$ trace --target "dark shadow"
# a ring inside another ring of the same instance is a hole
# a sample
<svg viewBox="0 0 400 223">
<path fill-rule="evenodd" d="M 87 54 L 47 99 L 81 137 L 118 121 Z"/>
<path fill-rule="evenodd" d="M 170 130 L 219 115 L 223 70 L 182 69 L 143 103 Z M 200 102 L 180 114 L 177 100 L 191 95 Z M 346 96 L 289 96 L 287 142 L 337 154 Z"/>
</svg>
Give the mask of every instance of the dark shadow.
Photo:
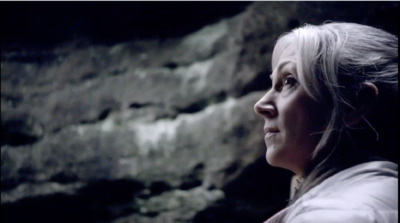
<svg viewBox="0 0 400 223">
<path fill-rule="evenodd" d="M 290 181 L 292 174 L 288 171 L 280 168 L 276 168 L 268 165 L 264 157 L 260 157 L 257 161 L 250 165 L 233 181 L 224 187 L 225 199 L 218 201 L 196 215 L 194 219 L 194 223 L 201 223 L 205 222 L 210 223 L 258 223 L 262 222 L 286 206 L 289 196 Z"/>
</svg>

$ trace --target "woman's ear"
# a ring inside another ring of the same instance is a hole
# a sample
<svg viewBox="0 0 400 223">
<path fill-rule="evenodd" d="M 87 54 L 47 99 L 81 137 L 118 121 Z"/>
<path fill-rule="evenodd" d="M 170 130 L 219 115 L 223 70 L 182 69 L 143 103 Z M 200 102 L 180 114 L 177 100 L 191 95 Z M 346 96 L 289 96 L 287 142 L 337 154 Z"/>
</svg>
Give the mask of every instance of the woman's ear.
<svg viewBox="0 0 400 223">
<path fill-rule="evenodd" d="M 363 83 L 361 88 L 358 92 L 356 96 L 355 101 L 353 105 L 353 108 L 350 109 L 346 115 L 346 125 L 348 126 L 352 126 L 356 124 L 361 120 L 362 120 L 364 116 L 370 112 L 378 97 L 379 93 L 379 91 L 375 84 L 368 82 L 364 83 Z"/>
</svg>

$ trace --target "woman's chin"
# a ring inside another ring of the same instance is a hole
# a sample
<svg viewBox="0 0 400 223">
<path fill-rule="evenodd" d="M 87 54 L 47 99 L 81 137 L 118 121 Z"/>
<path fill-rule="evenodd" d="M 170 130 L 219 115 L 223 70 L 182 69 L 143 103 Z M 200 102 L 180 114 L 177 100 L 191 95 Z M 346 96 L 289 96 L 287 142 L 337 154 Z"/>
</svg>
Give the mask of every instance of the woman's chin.
<svg viewBox="0 0 400 223">
<path fill-rule="evenodd" d="M 266 160 L 269 165 L 276 167 L 282 167 L 278 164 L 280 164 L 279 160 L 275 153 L 272 151 L 268 151 L 267 149 L 266 156 Z"/>
<path fill-rule="evenodd" d="M 276 151 L 268 151 L 267 149 L 266 156 L 266 160 L 267 162 L 270 166 L 282 168 L 290 170 L 291 169 L 289 163 L 284 161 L 286 161 L 287 160 L 283 158 L 282 154 L 276 153 Z"/>
</svg>

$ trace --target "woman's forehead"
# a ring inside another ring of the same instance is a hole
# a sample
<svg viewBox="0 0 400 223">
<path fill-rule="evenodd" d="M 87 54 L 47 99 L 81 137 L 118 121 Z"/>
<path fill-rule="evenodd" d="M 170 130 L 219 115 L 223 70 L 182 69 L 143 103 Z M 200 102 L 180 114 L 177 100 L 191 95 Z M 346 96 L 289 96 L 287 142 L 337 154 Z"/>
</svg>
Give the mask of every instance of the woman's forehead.
<svg viewBox="0 0 400 223">
<path fill-rule="evenodd" d="M 272 60 L 272 67 L 273 69 L 278 66 L 278 63 L 286 57 L 295 57 L 297 46 L 295 43 L 293 38 L 290 38 L 290 36 L 285 36 L 281 38 L 280 38 L 276 44 L 273 51 Z"/>
<path fill-rule="evenodd" d="M 274 60 L 272 65 L 272 69 L 275 70 L 275 69 L 279 70 L 288 65 L 295 65 L 296 63 L 297 57 L 296 52 L 296 48 L 295 46 L 291 44 L 284 48 L 285 49 L 280 50 L 280 52 L 275 55 L 273 55 Z"/>
</svg>

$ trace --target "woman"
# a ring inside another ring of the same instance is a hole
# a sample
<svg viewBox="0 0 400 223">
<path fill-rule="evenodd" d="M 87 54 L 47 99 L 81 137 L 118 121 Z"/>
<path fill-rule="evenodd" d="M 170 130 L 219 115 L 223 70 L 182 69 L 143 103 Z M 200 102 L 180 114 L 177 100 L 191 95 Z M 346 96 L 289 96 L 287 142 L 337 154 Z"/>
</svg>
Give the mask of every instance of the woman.
<svg viewBox="0 0 400 223">
<path fill-rule="evenodd" d="M 368 26 L 350 23 L 328 23 L 318 26 L 308 25 L 295 29 L 279 38 L 273 51 L 271 80 L 273 86 L 255 105 L 255 112 L 264 118 L 265 143 L 267 147 L 266 158 L 270 165 L 285 168 L 293 172 L 299 183 L 287 207 L 266 221 L 266 223 L 281 222 L 297 223 L 302 222 L 353 222 L 398 222 L 398 168 L 397 164 L 398 134 L 398 41 L 397 37 L 381 30 Z"/>
</svg>

